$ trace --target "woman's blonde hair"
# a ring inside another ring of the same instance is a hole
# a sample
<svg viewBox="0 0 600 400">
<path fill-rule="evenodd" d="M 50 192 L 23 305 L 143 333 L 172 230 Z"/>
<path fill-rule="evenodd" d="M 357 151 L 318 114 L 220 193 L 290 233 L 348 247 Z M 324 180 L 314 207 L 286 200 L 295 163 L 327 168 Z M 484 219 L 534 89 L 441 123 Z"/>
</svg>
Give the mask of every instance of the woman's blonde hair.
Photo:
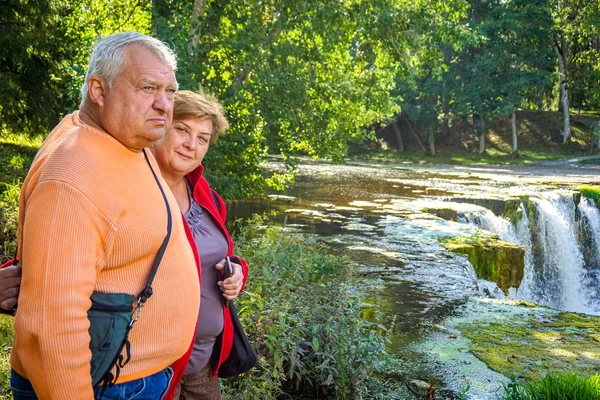
<svg viewBox="0 0 600 400">
<path fill-rule="evenodd" d="M 218 101 L 215 96 L 201 92 L 194 92 L 186 90 L 181 90 L 176 92 L 174 103 L 173 116 L 173 121 L 191 118 L 210 119 L 212 122 L 212 131 L 210 143 L 212 144 L 216 142 L 217 138 L 229 128 L 229 123 L 224 114 L 224 108 Z"/>
</svg>

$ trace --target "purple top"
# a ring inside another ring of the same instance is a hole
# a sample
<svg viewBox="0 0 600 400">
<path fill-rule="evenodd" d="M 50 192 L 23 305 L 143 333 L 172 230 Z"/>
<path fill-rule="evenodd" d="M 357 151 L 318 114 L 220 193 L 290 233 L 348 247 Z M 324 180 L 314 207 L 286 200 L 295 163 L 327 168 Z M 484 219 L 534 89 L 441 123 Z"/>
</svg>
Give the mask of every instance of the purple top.
<svg viewBox="0 0 600 400">
<path fill-rule="evenodd" d="M 208 365 L 216 339 L 223 329 L 224 324 L 223 317 L 223 300 L 222 293 L 217 284 L 218 278 L 215 264 L 226 257 L 228 250 L 228 244 L 227 239 L 211 215 L 193 199 L 189 182 L 188 191 L 190 195 L 190 208 L 184 216 L 192 233 L 200 257 L 202 277 L 201 298 L 198 324 L 193 351 L 186 369 L 185 374 L 195 373 Z"/>
</svg>

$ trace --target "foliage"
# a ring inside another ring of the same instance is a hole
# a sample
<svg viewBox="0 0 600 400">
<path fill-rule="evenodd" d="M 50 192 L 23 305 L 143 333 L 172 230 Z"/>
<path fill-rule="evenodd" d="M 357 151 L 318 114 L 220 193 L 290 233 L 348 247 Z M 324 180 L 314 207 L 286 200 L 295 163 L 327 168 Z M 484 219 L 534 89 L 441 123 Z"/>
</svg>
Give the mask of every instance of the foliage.
<svg viewBox="0 0 600 400">
<path fill-rule="evenodd" d="M 0 108 L 1 128 L 32 134 L 44 134 L 66 113 L 76 109 L 91 46 L 98 37 L 121 31 L 149 32 L 170 44 L 179 56 L 178 78 L 182 88 L 195 90 L 201 87 L 216 94 L 225 106 L 232 129 L 211 149 L 205 160 L 209 181 L 227 198 L 263 194 L 266 185 L 280 189 L 294 179 L 294 169 L 299 155 L 343 161 L 350 145 L 374 137 L 373 133 L 380 125 L 406 119 L 412 121 L 417 134 L 426 138 L 434 155 L 436 140 L 461 141 L 455 132 L 463 126 L 472 126 L 479 135 L 486 135 L 494 122 L 507 118 L 514 109 L 548 105 L 557 86 L 555 45 L 564 43 L 570 96 L 580 108 L 600 107 L 600 62 L 598 42 L 600 19 L 598 0 L 427 0 L 317 1 L 266 0 L 257 3 L 244 0 L 159 0 L 148 2 L 125 0 L 35 0 L 27 2 L 8 0 L 0 18 Z M 261 164 L 267 154 L 281 154 L 288 169 L 283 172 L 263 171 Z"/>
<path fill-rule="evenodd" d="M 11 367 L 9 362 L 10 352 L 12 345 L 14 334 L 12 326 L 13 320 L 13 316 L 4 315 L 0 315 L 0 399 L 5 400 L 13 399 L 11 394 L 9 380 Z"/>
<path fill-rule="evenodd" d="M 9 259 L 14 257 L 16 248 L 17 227 L 18 221 L 18 203 L 20 192 L 20 184 L 3 184 L 4 187 L 0 186 L 0 264 L 2 264 Z"/>
<path fill-rule="evenodd" d="M 47 133 L 65 113 L 76 109 L 79 103 L 79 89 L 82 83 L 92 44 L 98 37 L 123 30 L 136 30 L 149 33 L 150 15 L 150 5 L 146 2 L 123 0 L 107 2 L 95 0 L 87 1 L 34 0 L 25 2 L 18 0 L 4 1 L 0 21 L 3 30 L 0 34 L 0 117 L 2 121 L 0 127 L 34 135 Z"/>
<path fill-rule="evenodd" d="M 600 203 L 600 186 L 580 186 L 579 188 L 579 192 L 584 196 L 592 200 L 597 204 Z"/>
<path fill-rule="evenodd" d="M 42 137 L 36 137 L 32 138 L 25 135 L 17 135 L 6 132 L 2 132 L 0 139 L 0 264 L 14 256 L 16 245 L 16 239 L 18 216 L 18 205 L 20 190 L 20 183 L 24 178 L 29 167 L 42 141 Z"/>
<path fill-rule="evenodd" d="M 343 160 L 349 142 L 363 141 L 367 135 L 366 127 L 393 114 L 396 107 L 390 94 L 394 77 L 394 66 L 384 52 L 379 51 L 379 44 L 367 37 L 371 20 L 370 6 L 354 1 L 337 2 L 273 0 L 256 3 L 241 0 L 225 2 L 206 1 L 204 11 L 197 21 L 189 17 L 201 1 L 154 2 L 158 36 L 166 40 L 173 40 L 182 66 L 178 75 L 183 88 L 196 89 L 200 86 L 217 94 L 226 107 L 231 124 L 230 132 L 212 149 L 205 161 L 213 184 L 222 193 L 243 196 L 260 190 L 264 182 L 276 187 L 282 181 L 280 174 L 265 178 L 261 173 L 259 162 L 268 153 L 282 154 L 288 166 L 294 168 L 293 157 L 299 154 Z"/>
<path fill-rule="evenodd" d="M 576 106 L 587 108 L 600 108 L 600 93 L 598 89 L 598 81 L 600 77 L 600 46 L 595 42 L 600 34 L 600 9 L 598 1 L 560 0 L 551 0 L 550 5 L 553 21 L 554 41 L 557 46 L 566 50 L 567 64 L 567 76 L 569 95 Z"/>
<path fill-rule="evenodd" d="M 553 399 L 576 400 L 596 400 L 600 399 L 600 375 L 585 377 L 572 374 L 553 374 L 549 373 L 540 380 L 532 381 L 522 384 L 515 380 L 503 386 L 504 392 L 499 399 L 504 400 L 538 400 Z"/>
<path fill-rule="evenodd" d="M 239 301 L 240 316 L 258 357 L 258 365 L 243 377 L 223 382 L 225 397 L 250 399 L 279 397 L 284 393 L 302 393 L 308 397 L 323 396 L 334 398 L 354 398 L 360 391 L 369 373 L 385 353 L 384 329 L 381 325 L 366 321 L 361 316 L 360 300 L 350 295 L 348 283 L 351 272 L 345 259 L 331 254 L 327 248 L 315 243 L 310 243 L 298 236 L 275 230 L 271 230 L 257 235 L 256 230 L 261 221 L 257 220 L 244 228 L 237 242 L 242 245 L 237 249 L 251 265 L 248 284 Z"/>
<path fill-rule="evenodd" d="M 47 129 L 57 122 L 59 114 L 65 106 L 60 71 L 62 63 L 72 56 L 71 49 L 66 46 L 64 27 L 61 24 L 61 20 L 70 8 L 62 3 L 45 0 L 34 0 L 26 2 L 18 0 L 3 1 L 0 23 L 2 30 L 0 37 L 0 118 L 1 122 L 0 127 L 18 127 L 19 131 L 36 133 L 41 130 Z"/>
</svg>

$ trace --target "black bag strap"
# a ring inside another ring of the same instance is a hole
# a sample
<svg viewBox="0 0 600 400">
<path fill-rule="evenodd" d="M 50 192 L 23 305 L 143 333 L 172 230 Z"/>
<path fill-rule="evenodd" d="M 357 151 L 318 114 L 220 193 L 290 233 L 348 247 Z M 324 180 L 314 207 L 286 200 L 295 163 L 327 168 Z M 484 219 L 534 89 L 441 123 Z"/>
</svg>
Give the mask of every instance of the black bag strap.
<svg viewBox="0 0 600 400">
<path fill-rule="evenodd" d="M 107 371 L 98 383 L 103 386 L 100 396 L 101 399 L 107 387 L 115 384 L 120 374 L 121 369 L 131 360 L 131 345 L 128 338 L 130 332 L 134 324 L 140 317 L 141 310 L 145 303 L 153 294 L 152 284 L 169 241 L 172 230 L 172 217 L 171 210 L 166 195 L 154 170 L 152 167 L 145 149 L 142 149 L 144 156 L 150 168 L 164 200 L 167 212 L 167 233 L 158 251 L 147 279 L 145 287 L 138 296 L 137 304 L 133 310 L 125 334 L 124 338 L 114 359 Z M 115 371 L 113 375 L 113 367 Z"/>
<path fill-rule="evenodd" d="M 145 303 L 146 300 L 151 297 L 153 293 L 152 288 L 152 283 L 157 272 L 159 266 L 162 259 L 170 238 L 172 229 L 172 216 L 170 207 L 164 191 L 156 174 L 149 160 L 145 149 L 143 149 L 144 156 L 151 170 L 155 180 L 160 190 L 166 206 L 168 220 L 167 221 L 167 233 L 160 247 L 147 280 L 145 288 L 140 294 L 138 298 L 138 305 Z"/>
<path fill-rule="evenodd" d="M 213 200 L 214 203 L 220 215 L 221 211 L 221 209 L 220 204 L 217 198 L 217 196 L 214 190 L 212 189 L 210 189 Z"/>
</svg>

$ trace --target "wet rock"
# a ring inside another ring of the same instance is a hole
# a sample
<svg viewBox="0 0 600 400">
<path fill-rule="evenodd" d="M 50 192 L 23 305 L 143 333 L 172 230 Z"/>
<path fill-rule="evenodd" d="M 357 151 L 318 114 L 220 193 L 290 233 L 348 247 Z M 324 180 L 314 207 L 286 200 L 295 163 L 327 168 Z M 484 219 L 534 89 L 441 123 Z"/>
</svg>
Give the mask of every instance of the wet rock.
<svg viewBox="0 0 600 400">
<path fill-rule="evenodd" d="M 434 215 L 445 220 L 447 220 L 457 222 L 458 220 L 458 213 L 456 210 L 449 208 L 424 208 L 423 211 L 430 214 Z"/>
<path fill-rule="evenodd" d="M 457 253 L 466 255 L 477 274 L 478 278 L 494 282 L 506 295 L 511 287 L 515 288 L 519 287 L 524 274 L 525 256 L 525 249 L 521 246 L 503 241 L 494 237 L 480 237 L 470 238 L 458 237 L 445 243 L 445 247 L 449 250 Z"/>
<path fill-rule="evenodd" d="M 421 398 L 426 398 L 427 395 L 431 392 L 432 388 L 430 384 L 426 382 L 419 380 L 409 380 L 406 384 L 409 390 Z"/>
</svg>

